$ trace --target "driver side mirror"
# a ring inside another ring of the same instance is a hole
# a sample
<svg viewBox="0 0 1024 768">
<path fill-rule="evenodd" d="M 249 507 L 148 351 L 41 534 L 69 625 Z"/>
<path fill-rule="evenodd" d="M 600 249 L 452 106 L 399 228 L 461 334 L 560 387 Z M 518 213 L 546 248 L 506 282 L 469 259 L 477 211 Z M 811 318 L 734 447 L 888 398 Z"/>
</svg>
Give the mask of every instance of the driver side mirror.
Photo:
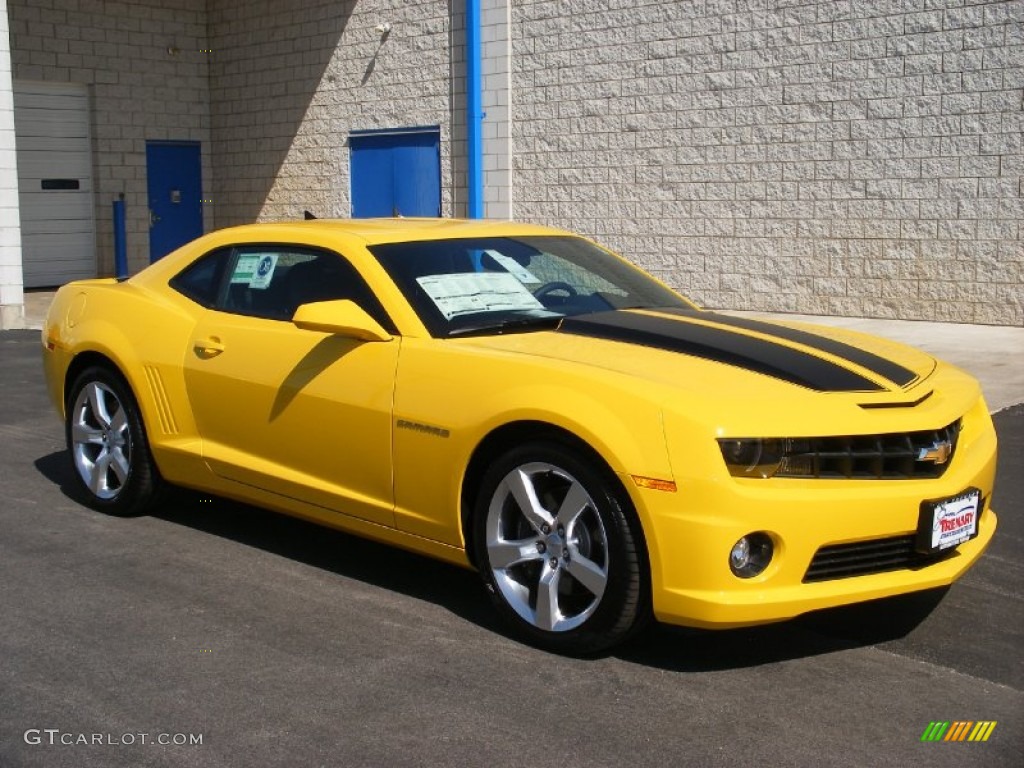
<svg viewBox="0 0 1024 768">
<path fill-rule="evenodd" d="M 298 307 L 293 316 L 292 321 L 294 325 L 301 329 L 334 334 L 366 341 L 388 342 L 393 338 L 385 329 L 356 304 L 349 300 L 332 300 L 304 304 Z"/>
</svg>

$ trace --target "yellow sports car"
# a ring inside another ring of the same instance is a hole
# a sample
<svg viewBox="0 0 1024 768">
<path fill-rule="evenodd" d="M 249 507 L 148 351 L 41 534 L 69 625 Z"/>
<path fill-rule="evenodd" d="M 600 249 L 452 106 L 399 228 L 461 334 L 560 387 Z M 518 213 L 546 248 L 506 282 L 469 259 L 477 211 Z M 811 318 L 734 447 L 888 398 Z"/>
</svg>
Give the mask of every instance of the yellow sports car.
<svg viewBox="0 0 1024 768">
<path fill-rule="evenodd" d="M 650 619 L 701 627 L 731 627 L 786 619 L 808 611 L 950 584 L 979 558 L 997 528 L 991 502 L 997 441 L 978 383 L 967 374 L 909 347 L 848 331 L 773 323 L 702 311 L 642 271 L 587 240 L 552 228 L 511 223 L 396 219 L 263 224 L 227 229 L 201 237 L 127 280 L 99 279 L 66 284 L 56 295 L 42 335 L 49 391 L 64 420 L 74 474 L 93 506 L 120 516 L 143 512 L 166 482 L 242 500 L 477 569 L 498 610 L 520 638 L 558 652 L 592 653 L 620 642 Z"/>
</svg>

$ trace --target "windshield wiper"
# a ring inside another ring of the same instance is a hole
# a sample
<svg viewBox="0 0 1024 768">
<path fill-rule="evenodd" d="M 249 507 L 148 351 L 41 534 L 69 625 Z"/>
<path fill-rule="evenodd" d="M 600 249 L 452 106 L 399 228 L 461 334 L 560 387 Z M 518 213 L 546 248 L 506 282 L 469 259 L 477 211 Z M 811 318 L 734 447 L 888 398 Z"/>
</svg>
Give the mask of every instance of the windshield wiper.
<svg viewBox="0 0 1024 768">
<path fill-rule="evenodd" d="M 564 316 L 558 314 L 540 317 L 522 317 L 509 319 L 496 323 L 473 325 L 455 329 L 449 332 L 449 337 L 473 335 L 498 335 L 510 333 L 556 328 L 561 322 Z"/>
</svg>

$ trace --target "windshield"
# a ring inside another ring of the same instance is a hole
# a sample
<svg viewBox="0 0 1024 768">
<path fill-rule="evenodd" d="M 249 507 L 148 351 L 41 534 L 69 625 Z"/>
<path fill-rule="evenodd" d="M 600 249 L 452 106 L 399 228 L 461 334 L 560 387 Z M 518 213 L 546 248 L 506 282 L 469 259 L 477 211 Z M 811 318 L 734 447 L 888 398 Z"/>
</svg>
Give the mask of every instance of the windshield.
<svg viewBox="0 0 1024 768">
<path fill-rule="evenodd" d="M 441 240 L 385 244 L 369 247 L 433 335 L 442 337 L 475 333 L 495 333 L 555 325 L 562 317 L 627 308 L 694 308 L 687 302 L 640 271 L 581 238 L 566 236 L 523 237 Z"/>
</svg>

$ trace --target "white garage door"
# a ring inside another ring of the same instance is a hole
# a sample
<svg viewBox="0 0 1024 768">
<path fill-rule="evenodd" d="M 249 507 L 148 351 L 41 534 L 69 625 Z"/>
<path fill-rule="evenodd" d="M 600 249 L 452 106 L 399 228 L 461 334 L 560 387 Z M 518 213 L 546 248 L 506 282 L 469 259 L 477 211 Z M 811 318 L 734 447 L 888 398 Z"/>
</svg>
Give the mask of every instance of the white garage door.
<svg viewBox="0 0 1024 768">
<path fill-rule="evenodd" d="M 88 93 L 85 85 L 14 82 L 14 103 L 23 258 L 24 282 L 26 287 L 55 286 L 74 279 L 97 276 Z"/>
</svg>

